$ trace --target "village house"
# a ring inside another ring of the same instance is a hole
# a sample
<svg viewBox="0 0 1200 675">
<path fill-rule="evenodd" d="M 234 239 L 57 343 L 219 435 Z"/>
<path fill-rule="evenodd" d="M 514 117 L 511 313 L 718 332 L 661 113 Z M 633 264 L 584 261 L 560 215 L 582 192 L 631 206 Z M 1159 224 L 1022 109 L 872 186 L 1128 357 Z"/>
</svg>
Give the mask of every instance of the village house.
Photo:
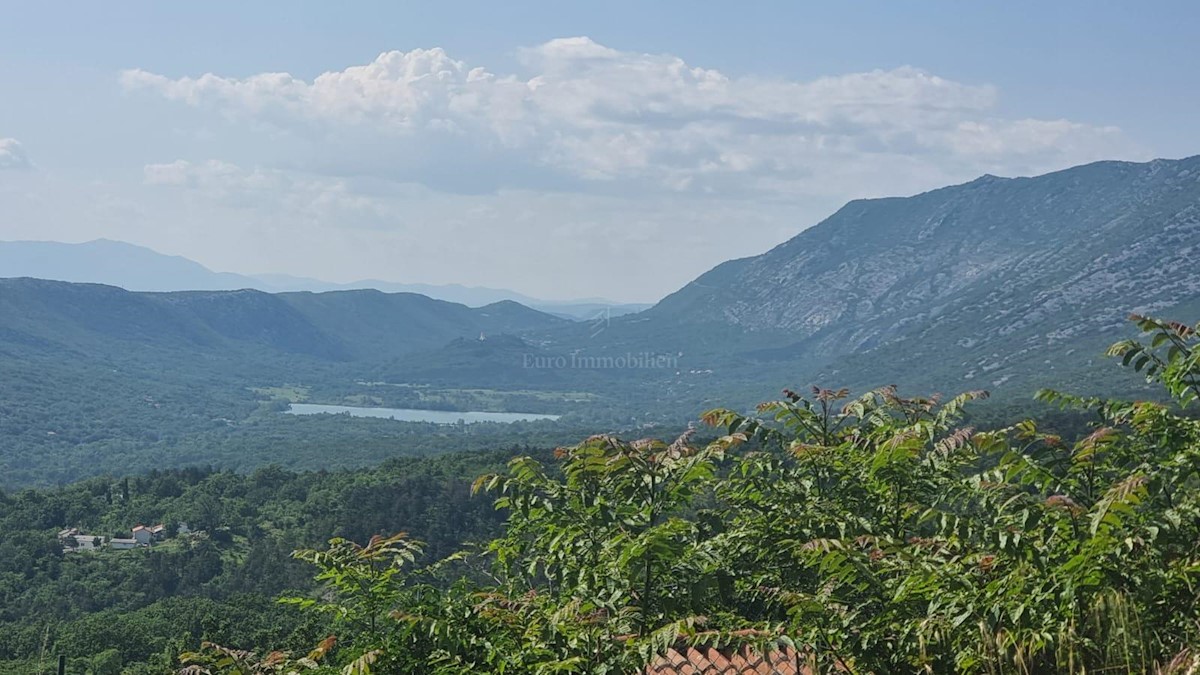
<svg viewBox="0 0 1200 675">
<path fill-rule="evenodd" d="M 69 528 L 59 531 L 57 537 L 65 552 L 76 551 L 94 551 L 100 549 L 105 543 L 105 538 L 97 535 L 83 533 L 77 528 Z"/>
<path fill-rule="evenodd" d="M 115 538 L 107 539 L 101 536 L 83 533 L 77 528 L 67 528 L 58 532 L 57 538 L 65 551 L 95 551 L 107 546 L 115 550 L 125 550 L 151 546 L 155 542 L 165 539 L 167 535 L 166 527 L 162 524 L 147 526 L 139 524 L 132 529 L 130 538 Z M 178 530 L 180 534 L 186 534 L 192 532 L 185 523 L 180 523 Z"/>
<path fill-rule="evenodd" d="M 104 545 L 105 539 L 97 535 L 81 534 L 71 535 L 71 540 L 68 545 L 72 549 L 78 551 L 92 551 L 100 549 Z"/>
<path fill-rule="evenodd" d="M 145 546 L 149 546 L 155 541 L 161 540 L 165 535 L 166 530 L 163 524 L 159 524 L 151 526 L 146 526 L 139 524 L 132 529 L 132 538 L 140 545 Z"/>
</svg>

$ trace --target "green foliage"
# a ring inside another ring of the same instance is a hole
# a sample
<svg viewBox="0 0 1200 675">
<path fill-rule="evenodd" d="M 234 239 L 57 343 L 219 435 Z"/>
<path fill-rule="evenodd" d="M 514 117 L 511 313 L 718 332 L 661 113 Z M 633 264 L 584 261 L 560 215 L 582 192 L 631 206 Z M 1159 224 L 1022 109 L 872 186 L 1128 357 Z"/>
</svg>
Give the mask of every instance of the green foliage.
<svg viewBox="0 0 1200 675">
<path fill-rule="evenodd" d="M 1069 441 L 1029 421 L 983 432 L 966 425 L 966 408 L 987 393 L 970 392 L 951 399 L 902 397 L 890 386 L 853 399 L 846 390 L 818 389 L 761 405 L 754 417 L 718 408 L 702 418 L 725 435 L 699 448 L 686 436 L 670 444 L 596 436 L 557 453 L 558 466 L 518 456 L 503 473 L 480 477 L 475 489 L 491 492 L 508 516 L 504 533 L 476 555 L 461 554 L 427 569 L 409 570 L 416 545 L 401 536 L 360 547 L 335 539 L 327 551 L 298 554 L 316 565 L 331 600 L 302 600 L 311 608 L 335 608 L 348 648 L 329 654 L 343 672 L 633 673 L 656 654 L 678 642 L 796 644 L 821 672 L 1192 672 L 1197 665 L 1200 545 L 1200 423 L 1157 403 L 1090 400 L 1044 391 L 1041 399 L 1081 409 L 1096 420 L 1089 432 Z M 1189 402 L 1198 370 L 1185 346 L 1155 362 L 1150 347 L 1129 343 L 1113 348 L 1159 377 L 1181 404 Z M 1188 341 L 1192 334 L 1173 325 L 1142 320 L 1150 328 Z M 427 578 L 447 574 L 458 579 L 443 593 Z"/>
<path fill-rule="evenodd" d="M 247 387 L 290 377 L 277 369 L 181 356 L 166 367 L 143 363 L 77 363 L 68 358 L 8 357 L 0 344 L 0 466 L 0 489 L 55 486 L 103 474 L 122 476 L 160 470 L 205 466 L 249 472 L 272 464 L 298 470 L 373 467 L 395 457 L 413 457 L 520 446 L 551 447 L 579 437 L 588 429 L 577 421 L 551 421 L 449 425 L 330 415 L 284 415 L 285 401 L 263 401 Z M 391 399 L 393 393 L 411 391 L 397 387 L 374 387 L 354 384 L 355 373 L 332 373 L 321 364 L 301 364 L 318 402 L 377 405 L 356 397 L 380 397 L 382 404 L 439 409 L 438 401 Z M 524 411 L 540 411 L 548 406 L 519 397 L 503 398 L 503 405 L 529 406 Z"/>
<path fill-rule="evenodd" d="M 785 400 L 759 407 L 771 417 L 751 419 L 728 411 L 713 411 L 706 418 L 733 431 L 746 430 L 760 443 L 760 451 L 739 456 L 721 493 L 734 512 L 731 530 L 753 541 L 774 542 L 774 546 L 732 548 L 731 559 L 739 561 L 747 597 L 789 618 L 793 639 L 808 645 L 827 666 L 881 673 L 908 670 L 990 672 L 1145 672 L 1197 642 L 1196 595 L 1200 427 L 1157 404 L 1080 400 L 1046 392 L 1041 397 L 1087 408 L 1099 419 L 1092 432 L 1071 445 L 1027 422 L 985 433 L 959 426 L 964 403 L 980 395 L 966 394 L 941 405 L 934 399 L 901 399 L 885 388 L 833 410 L 829 404 L 846 393 L 815 390 L 811 401 L 788 391 Z M 1186 386 L 1197 370 L 1171 360 L 1169 391 L 1186 402 Z"/>
<path fill-rule="evenodd" d="M 1200 327 L 1191 327 L 1178 322 L 1163 321 L 1134 314 L 1131 319 L 1146 334 L 1150 336 L 1149 345 L 1133 340 L 1125 340 L 1111 346 L 1107 354 L 1122 358 L 1122 363 L 1145 375 L 1148 382 L 1158 382 L 1164 385 L 1176 401 L 1185 406 L 1195 401 L 1200 394 L 1200 336 L 1197 332 Z"/>
<path fill-rule="evenodd" d="M 371 470 L 295 473 L 269 467 L 248 475 L 195 469 L 159 472 L 122 479 L 97 478 L 61 488 L 0 494 L 0 629 L 0 672 L 44 672 L 15 664 L 45 652 L 51 671 L 55 654 L 68 655 L 68 674 L 81 675 L 102 652 L 115 649 L 123 671 L 147 667 L 153 674 L 172 669 L 179 651 L 198 649 L 202 640 L 249 650 L 305 648 L 329 631 L 326 615 L 306 613 L 294 606 L 281 606 L 275 601 L 280 593 L 299 594 L 316 587 L 305 562 L 288 555 L 304 543 L 338 537 L 364 540 L 402 524 L 425 542 L 430 556 L 449 556 L 468 540 L 486 540 L 498 532 L 503 519 L 485 501 L 471 498 L 471 480 L 482 471 L 499 469 L 520 447 L 486 453 L 463 453 L 428 459 L 401 458 Z M 198 534 L 173 537 L 151 549 L 64 553 L 54 536 L 58 530 L 75 526 L 88 533 L 128 536 L 130 526 L 139 522 L 188 523 Z"/>
<path fill-rule="evenodd" d="M 485 455 L 399 460 L 374 471 L 294 474 L 270 467 L 248 476 L 212 471 L 159 472 L 126 480 L 94 479 L 68 487 L 0 496 L 0 659 L 26 659 L 67 650 L 72 671 L 227 673 L 505 673 L 632 673 L 673 644 L 797 646 L 818 671 L 1022 673 L 1065 672 L 1195 672 L 1200 648 L 1200 423 L 1171 404 L 1114 401 L 1043 391 L 1041 401 L 1071 411 L 1069 434 L 1043 420 L 979 429 L 969 410 L 987 394 L 973 391 L 951 399 L 903 397 L 887 386 L 853 398 L 847 390 L 790 391 L 751 414 L 719 408 L 702 416 L 717 432 L 701 441 L 693 431 L 672 442 L 596 436 L 552 454 L 514 451 Z M 1193 401 L 1199 372 L 1192 328 L 1140 318 L 1148 343 L 1118 343 L 1111 352 L 1162 385 L 1181 407 Z M 201 524 L 209 534 L 144 551 L 61 554 L 52 533 L 67 525 L 107 534 L 150 520 Z M 323 549 L 301 548 L 302 542 L 323 541 Z M 415 536 L 388 534 L 402 526 Z"/>
<path fill-rule="evenodd" d="M 506 534 L 488 546 L 501 587 L 491 590 L 524 602 L 522 610 L 540 612 L 545 621 L 531 621 L 542 633 L 524 637 L 555 653 L 553 667 L 578 672 L 621 672 L 685 633 L 704 623 L 703 615 L 720 610 L 730 586 L 710 545 L 706 521 L 716 521 L 715 515 L 696 508 L 711 498 L 719 460 L 741 437 L 724 438 L 699 449 L 691 445 L 689 433 L 671 443 L 649 440 L 628 443 L 609 436 L 595 436 L 574 447 L 559 449 L 560 471 L 552 473 L 530 458 L 513 459 L 506 475 L 480 477 L 475 487 L 499 493 L 495 506 L 509 510 Z"/>
<path fill-rule="evenodd" d="M 308 562 L 322 571 L 314 578 L 332 592 L 334 600 L 322 601 L 296 597 L 284 598 L 282 602 L 288 603 L 333 614 L 339 623 L 347 623 L 350 630 L 366 630 L 373 634 L 388 610 L 396 604 L 400 594 L 396 579 L 407 565 L 411 565 L 422 549 L 421 545 L 408 539 L 406 534 L 401 533 L 387 537 L 375 536 L 364 547 L 342 538 L 331 539 L 327 550 L 302 549 L 293 553 L 293 557 Z"/>
</svg>

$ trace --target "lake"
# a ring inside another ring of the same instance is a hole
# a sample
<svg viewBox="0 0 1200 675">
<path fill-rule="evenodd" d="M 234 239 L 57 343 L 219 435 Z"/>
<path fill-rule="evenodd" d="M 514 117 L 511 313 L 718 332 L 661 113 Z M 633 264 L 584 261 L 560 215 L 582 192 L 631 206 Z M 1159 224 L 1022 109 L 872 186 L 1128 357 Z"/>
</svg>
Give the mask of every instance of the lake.
<svg viewBox="0 0 1200 675">
<path fill-rule="evenodd" d="M 399 421 L 426 422 L 445 424 L 484 422 L 493 422 L 508 423 L 520 421 L 557 420 L 560 415 L 510 412 L 462 412 L 389 408 L 361 407 L 334 405 L 292 403 L 286 412 L 290 414 L 306 415 L 319 414 L 338 414 L 347 413 L 352 416 L 391 419 Z"/>
</svg>

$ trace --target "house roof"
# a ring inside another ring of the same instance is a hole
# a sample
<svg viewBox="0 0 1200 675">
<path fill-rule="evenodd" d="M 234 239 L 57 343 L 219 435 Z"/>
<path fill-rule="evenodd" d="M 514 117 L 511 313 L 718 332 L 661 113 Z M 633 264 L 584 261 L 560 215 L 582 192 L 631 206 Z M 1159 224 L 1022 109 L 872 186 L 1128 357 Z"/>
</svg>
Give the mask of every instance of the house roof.
<svg viewBox="0 0 1200 675">
<path fill-rule="evenodd" d="M 140 530 L 148 530 L 150 529 L 145 526 L 140 524 L 132 528 L 132 532 L 137 532 Z"/>
<path fill-rule="evenodd" d="M 792 648 L 773 650 L 761 654 L 747 646 L 736 649 L 718 649 L 710 647 L 695 647 L 670 650 L 646 667 L 645 675 L 811 675 L 812 671 L 801 665 L 798 652 Z"/>
</svg>

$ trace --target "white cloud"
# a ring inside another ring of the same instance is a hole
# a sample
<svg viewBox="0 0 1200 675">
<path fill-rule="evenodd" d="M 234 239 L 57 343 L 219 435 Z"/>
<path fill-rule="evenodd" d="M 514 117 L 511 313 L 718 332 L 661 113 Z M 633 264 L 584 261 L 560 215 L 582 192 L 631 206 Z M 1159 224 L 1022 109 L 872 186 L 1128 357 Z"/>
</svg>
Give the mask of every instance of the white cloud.
<svg viewBox="0 0 1200 675">
<path fill-rule="evenodd" d="M 674 56 L 617 51 L 585 38 L 569 38 L 520 51 L 520 74 L 500 74 L 453 58 L 441 49 L 386 52 L 370 63 L 304 80 L 285 73 L 173 78 L 140 70 L 122 73 L 122 85 L 194 108 L 176 130 L 196 123 L 197 144 L 222 159 L 188 159 L 145 165 L 140 187 L 120 200 L 145 211 L 137 217 L 107 207 L 111 222 L 137 222 L 139 242 L 192 254 L 215 267 L 246 272 L 285 272 L 348 281 L 360 277 L 512 287 L 533 295 L 564 297 L 598 295 L 644 300 L 661 297 L 722 260 L 761 252 L 813 224 L 851 198 L 908 194 L 988 174 L 1032 174 L 1102 158 L 1141 158 L 1118 129 L 1059 119 L 1030 119 L 998 113 L 999 92 L 990 85 L 957 82 L 911 67 L 830 76 L 804 81 L 735 76 L 689 64 Z"/>
<path fill-rule="evenodd" d="M 25 152 L 20 142 L 12 138 L 0 138 L 0 170 L 5 169 L 20 169 L 29 168 L 31 165 Z"/>
<path fill-rule="evenodd" d="M 875 193 L 929 187 L 983 173 L 1032 173 L 1130 151 L 1119 129 L 1060 120 L 1008 119 L 995 114 L 998 92 L 991 86 L 959 83 L 910 67 L 848 74 L 801 81 L 728 76 L 716 70 L 691 66 L 678 57 L 618 51 L 581 37 L 555 40 L 521 52 L 524 75 L 500 75 L 453 58 L 440 49 L 385 52 L 368 64 L 325 73 L 308 82 L 285 73 L 265 73 L 238 79 L 209 74 L 175 79 L 141 70 L 125 71 L 120 78 L 127 89 L 143 89 L 235 120 L 265 124 L 283 133 L 299 150 L 288 159 L 311 171 L 353 175 L 372 174 L 454 192 L 483 192 L 505 188 L 680 192 L 706 194 L 841 194 L 869 184 Z M 866 183 L 894 172 L 883 184 Z"/>
</svg>

